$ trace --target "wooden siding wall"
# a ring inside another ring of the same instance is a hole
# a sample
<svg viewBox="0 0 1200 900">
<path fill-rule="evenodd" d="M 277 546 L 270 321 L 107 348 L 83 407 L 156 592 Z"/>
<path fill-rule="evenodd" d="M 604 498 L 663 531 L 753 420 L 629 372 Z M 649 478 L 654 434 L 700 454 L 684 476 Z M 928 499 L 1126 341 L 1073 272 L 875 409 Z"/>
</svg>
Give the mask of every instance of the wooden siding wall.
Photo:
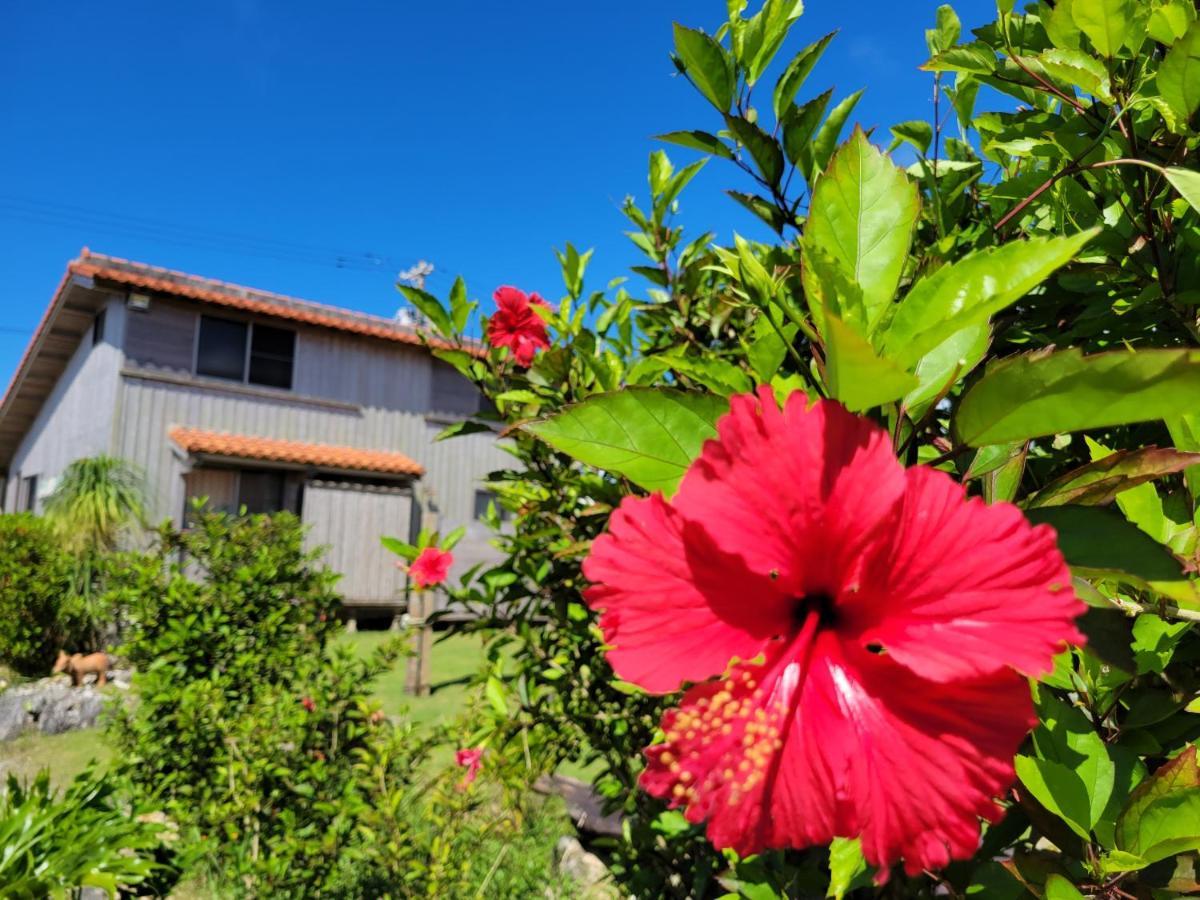
<svg viewBox="0 0 1200 900">
<path fill-rule="evenodd" d="M 411 513 L 411 501 L 407 490 L 333 481 L 312 481 L 304 490 L 303 519 L 310 527 L 307 540 L 310 547 L 324 547 L 326 565 L 344 575 L 337 588 L 343 596 L 360 604 L 394 605 L 402 599 L 406 575 L 396 566 L 397 558 L 382 547 L 379 538 L 385 534 L 407 540 Z"/>
<path fill-rule="evenodd" d="M 150 480 L 155 514 L 178 519 L 184 504 L 184 458 L 167 438 L 169 428 L 179 425 L 251 435 L 403 452 L 427 469 L 416 490 L 424 505 L 436 513 L 442 533 L 473 522 L 475 492 L 488 471 L 506 467 L 512 460 L 488 434 L 469 435 L 438 443 L 433 439 L 451 421 L 476 410 L 478 401 L 473 387 L 451 370 L 439 372 L 435 391 L 434 359 L 425 349 L 326 330 L 298 328 L 294 390 L 285 391 L 206 379 L 189 379 L 176 366 L 191 367 L 191 346 L 184 362 L 183 341 L 175 342 L 173 351 L 160 350 L 153 367 L 131 357 L 120 383 L 121 418 L 116 451 L 144 468 Z M 136 314 L 145 322 L 171 321 L 175 330 L 182 331 L 180 313 L 198 317 L 199 308 L 155 298 L 148 312 Z M 475 561 L 497 557 L 483 534 L 467 540 L 455 556 Z M 466 562 L 454 566 L 457 573 L 465 569 Z"/>
<path fill-rule="evenodd" d="M 93 345 L 91 330 L 83 335 L 64 372 L 51 391 L 31 427 L 18 447 L 10 464 L 5 509 L 15 509 L 21 476 L 38 475 L 39 494 L 47 493 L 69 463 L 81 457 L 113 452 L 115 406 L 118 394 L 118 373 L 121 367 L 124 315 L 123 301 L 114 297 L 106 306 L 104 336 L 100 343 Z"/>
<path fill-rule="evenodd" d="M 232 469 L 196 467 L 186 477 L 186 500 L 202 497 L 208 497 L 208 508 L 213 510 L 236 512 L 237 508 L 238 472 Z"/>
</svg>

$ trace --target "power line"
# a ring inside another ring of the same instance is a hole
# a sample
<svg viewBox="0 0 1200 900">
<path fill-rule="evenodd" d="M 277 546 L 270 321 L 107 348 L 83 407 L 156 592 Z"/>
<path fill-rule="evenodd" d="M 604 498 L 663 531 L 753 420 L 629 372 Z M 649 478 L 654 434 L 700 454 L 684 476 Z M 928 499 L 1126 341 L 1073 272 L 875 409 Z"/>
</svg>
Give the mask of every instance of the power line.
<svg viewBox="0 0 1200 900">
<path fill-rule="evenodd" d="M 278 239 L 258 237 L 196 226 L 180 225 L 148 218 L 9 195 L 0 195 L 0 217 L 36 225 L 65 226 L 112 232 L 168 244 L 201 248 L 282 261 L 325 266 L 354 271 L 381 272 L 392 278 L 398 266 L 388 256 L 368 251 L 346 252 Z"/>
</svg>

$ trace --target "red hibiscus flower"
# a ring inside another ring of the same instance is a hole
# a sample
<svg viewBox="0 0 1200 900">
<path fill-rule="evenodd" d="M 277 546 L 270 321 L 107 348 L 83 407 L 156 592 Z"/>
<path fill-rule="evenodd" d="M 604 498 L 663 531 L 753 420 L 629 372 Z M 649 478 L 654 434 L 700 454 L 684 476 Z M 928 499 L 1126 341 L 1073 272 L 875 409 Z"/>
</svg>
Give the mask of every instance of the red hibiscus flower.
<svg viewBox="0 0 1200 900">
<path fill-rule="evenodd" d="M 465 767 L 467 771 L 458 786 L 460 790 L 464 789 L 476 779 L 481 763 L 483 752 L 483 748 L 458 749 L 455 754 L 455 764 L 461 767 Z"/>
<path fill-rule="evenodd" d="M 450 568 L 453 563 L 453 553 L 431 546 L 423 549 L 407 569 L 408 573 L 414 584 L 419 590 L 442 583 L 447 578 Z"/>
<path fill-rule="evenodd" d="M 664 741 L 648 749 L 643 788 L 685 810 L 690 822 L 706 820 L 713 845 L 747 854 L 770 848 L 825 844 L 836 836 L 860 837 L 866 860 L 884 868 L 901 860 L 910 874 L 974 854 L 979 842 L 979 816 L 996 822 L 1003 814 L 995 799 L 1014 781 L 1013 755 L 1035 721 L 1026 676 L 1045 673 L 1063 646 L 1084 641 L 1072 621 L 1082 611 L 1050 527 L 1034 527 L 1009 504 L 986 505 L 942 472 L 921 467 L 906 470 L 894 459 L 885 431 L 829 401 L 809 407 L 798 393 L 781 410 L 769 388 L 736 398 L 672 499 L 626 497 L 585 563 L 588 603 L 599 610 L 612 666 L 620 677 L 655 692 L 675 691 L 684 682 L 698 682 L 663 719 Z"/>
<path fill-rule="evenodd" d="M 536 293 L 528 295 L 513 287 L 503 285 L 493 293 L 498 310 L 490 317 L 488 324 L 488 340 L 494 347 L 508 347 L 518 366 L 529 367 L 537 351 L 550 346 L 545 324 L 533 308 L 536 304 L 546 308 L 548 304 Z"/>
<path fill-rule="evenodd" d="M 301 704 L 305 710 L 311 713 L 315 711 L 316 705 L 312 698 L 306 696 L 301 698 Z"/>
</svg>

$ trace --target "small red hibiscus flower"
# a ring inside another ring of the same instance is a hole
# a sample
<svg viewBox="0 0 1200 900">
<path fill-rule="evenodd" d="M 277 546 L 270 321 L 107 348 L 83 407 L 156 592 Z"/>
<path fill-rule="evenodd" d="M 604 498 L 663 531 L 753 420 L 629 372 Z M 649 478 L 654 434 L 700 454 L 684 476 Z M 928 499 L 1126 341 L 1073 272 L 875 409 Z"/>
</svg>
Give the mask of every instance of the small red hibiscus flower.
<svg viewBox="0 0 1200 900">
<path fill-rule="evenodd" d="M 301 699 L 301 705 L 310 713 L 315 711 L 316 705 L 314 701 L 311 697 L 306 696 Z"/>
<path fill-rule="evenodd" d="M 460 790 L 464 789 L 476 779 L 481 763 L 483 752 L 483 748 L 458 749 L 455 754 L 455 764 L 461 767 L 465 767 L 467 771 L 458 786 Z"/>
<path fill-rule="evenodd" d="M 407 568 L 408 573 L 414 584 L 419 589 L 424 589 L 444 582 L 453 563 L 453 553 L 431 546 L 423 549 L 416 558 Z"/>
<path fill-rule="evenodd" d="M 1013 756 L 1035 719 L 1026 678 L 1051 670 L 1053 654 L 1083 638 L 1072 622 L 1082 610 L 1050 527 L 1032 527 L 1016 507 L 967 498 L 963 487 L 939 470 L 901 467 L 883 430 L 828 400 L 810 406 L 800 393 L 780 408 L 769 389 L 736 398 L 670 502 L 661 495 L 625 498 L 585 563 L 588 604 L 602 611 L 600 622 L 616 674 L 657 693 L 699 681 L 663 719 L 664 742 L 650 747 L 641 786 L 685 811 L 690 822 L 707 821 L 711 842 L 744 855 L 771 848 L 824 844 L 836 837 L 860 837 L 866 860 L 883 868 L 902 860 L 910 875 L 974 854 L 979 842 L 979 816 L 995 822 L 1004 814 L 996 799 L 1014 781 Z"/>
<path fill-rule="evenodd" d="M 488 320 L 488 340 L 494 347 L 508 347 L 516 363 L 524 368 L 530 366 L 536 353 L 550 346 L 545 324 L 533 307 L 537 306 L 548 307 L 547 303 L 536 293 L 528 295 L 512 286 L 502 286 L 495 291 L 494 298 L 498 309 Z"/>
</svg>

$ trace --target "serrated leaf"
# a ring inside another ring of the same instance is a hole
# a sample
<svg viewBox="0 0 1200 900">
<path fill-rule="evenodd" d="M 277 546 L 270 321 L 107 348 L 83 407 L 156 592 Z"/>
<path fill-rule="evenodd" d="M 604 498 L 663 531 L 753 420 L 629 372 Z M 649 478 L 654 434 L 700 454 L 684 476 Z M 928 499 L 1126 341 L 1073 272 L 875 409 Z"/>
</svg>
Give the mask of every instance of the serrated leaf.
<svg viewBox="0 0 1200 900">
<path fill-rule="evenodd" d="M 740 116 L 728 115 L 724 118 L 727 125 L 740 144 L 747 149 L 764 179 L 773 186 L 779 186 L 784 170 L 784 160 L 783 153 L 774 139 L 755 124 Z"/>
<path fill-rule="evenodd" d="M 1136 13 L 1133 0 L 1071 0 L 1071 14 L 1076 25 L 1091 41 L 1093 45 L 1102 56 L 1111 57 L 1119 51 L 1129 37 Z"/>
<path fill-rule="evenodd" d="M 997 68 L 997 58 L 995 52 L 985 44 L 973 43 L 952 48 L 936 55 L 923 65 L 922 69 L 933 72 L 956 72 L 972 74 L 991 75 Z"/>
<path fill-rule="evenodd" d="M 846 272 L 862 289 L 868 327 L 873 327 L 894 297 L 907 258 L 919 212 L 919 200 L 917 186 L 866 138 L 862 130 L 857 128 L 850 140 L 840 148 L 811 194 L 805 238 L 820 247 L 843 266 Z"/>
<path fill-rule="evenodd" d="M 1180 123 L 1188 123 L 1200 106 L 1200 23 L 1193 23 L 1185 35 L 1173 44 L 1161 63 L 1156 78 L 1157 90 Z"/>
<path fill-rule="evenodd" d="M 933 128 L 930 122 L 919 120 L 913 120 L 892 126 L 890 129 L 899 147 L 899 142 L 908 142 L 922 155 L 928 153 L 933 137 Z"/>
<path fill-rule="evenodd" d="M 597 395 L 565 409 L 554 417 L 525 425 L 526 430 L 563 452 L 585 463 L 628 478 L 645 489 L 672 492 L 706 440 L 716 436 L 716 420 L 728 410 L 728 401 L 718 396 L 667 389 L 629 388 L 616 392 Z"/>
<path fill-rule="evenodd" d="M 1115 833 L 1118 849 L 1133 854 L 1149 863 L 1180 853 L 1200 848 L 1200 769 L 1197 765 L 1197 747 L 1190 745 L 1174 759 L 1165 764 L 1134 790 L 1118 820 Z"/>
<path fill-rule="evenodd" d="M 800 106 L 791 107 L 782 121 L 785 153 L 789 161 L 795 165 L 800 165 L 804 160 L 808 161 L 802 173 L 806 179 L 811 178 L 811 141 L 832 96 L 832 90 L 829 90 Z"/>
<path fill-rule="evenodd" d="M 1193 0 L 1166 0 L 1166 2 L 1161 2 L 1152 10 L 1147 23 L 1148 34 L 1156 41 L 1168 47 L 1187 33 L 1188 29 L 1197 19 L 1197 14 Z"/>
<path fill-rule="evenodd" d="M 916 283 L 898 306 L 885 334 L 883 344 L 885 352 L 905 364 L 913 364 L 952 334 L 966 327 L 986 322 L 990 317 L 1018 300 L 1071 260 L 1098 233 L 1094 230 L 1067 237 L 1040 237 L 975 252 L 956 263 L 941 268 Z"/>
<path fill-rule="evenodd" d="M 917 378 L 891 361 L 877 355 L 870 343 L 850 326 L 826 309 L 825 316 L 826 381 L 831 394 L 851 411 L 860 412 L 898 399 L 919 385 Z"/>
<path fill-rule="evenodd" d="M 1165 168 L 1165 177 L 1195 211 L 1200 212 L 1200 173 L 1193 171 L 1176 167 Z"/>
<path fill-rule="evenodd" d="M 777 121 L 782 119 L 791 107 L 798 92 L 836 33 L 832 32 L 801 50 L 792 60 L 781 75 L 776 84 L 773 101 L 774 109 Z"/>
<path fill-rule="evenodd" d="M 1030 61 L 1039 65 L 1047 75 L 1054 79 L 1076 87 L 1106 103 L 1112 102 L 1110 77 L 1106 67 L 1094 57 L 1079 50 L 1055 48 L 1046 51 Z"/>
<path fill-rule="evenodd" d="M 812 143 L 812 156 L 807 177 L 812 178 L 816 173 L 824 171 L 830 163 L 845 125 L 864 92 L 859 90 L 849 96 L 836 105 L 818 131 Z"/>
<path fill-rule="evenodd" d="M 453 336 L 454 330 L 450 316 L 437 298 L 425 291 L 414 286 L 402 284 L 397 284 L 397 288 L 414 307 L 442 334 L 446 336 Z"/>
<path fill-rule="evenodd" d="M 688 148 L 697 150 L 727 159 L 734 159 L 733 152 L 718 137 L 707 132 L 696 130 L 689 131 L 678 131 L 661 134 L 656 136 L 657 140 Z"/>
<path fill-rule="evenodd" d="M 1044 887 L 1044 900 L 1084 900 L 1084 895 L 1065 877 L 1056 873 L 1051 873 L 1047 878 Z"/>
<path fill-rule="evenodd" d="M 1027 502 L 1032 507 L 1070 504 L 1089 505 L 1101 505 L 1111 502 L 1119 493 L 1164 476 L 1182 471 L 1191 465 L 1200 464 L 1200 454 L 1183 452 L 1169 448 L 1148 447 L 1139 449 L 1119 451 L 1066 473 L 1047 485 Z"/>
<path fill-rule="evenodd" d="M 725 193 L 767 225 L 778 234 L 782 235 L 786 222 L 785 214 L 772 202 L 758 195 L 748 194 L 733 190 L 726 190 Z"/>
<path fill-rule="evenodd" d="M 830 883 L 827 890 L 826 897 L 842 900 L 847 893 L 858 888 L 866 886 L 870 881 L 871 872 L 862 852 L 860 839 L 836 838 L 830 843 Z"/>
<path fill-rule="evenodd" d="M 931 403 L 968 375 L 985 358 L 991 339 L 991 328 L 986 322 L 959 330 L 928 352 L 917 362 L 914 371 L 919 383 L 917 388 L 904 397 L 903 405 L 915 420 L 922 418 Z"/>
<path fill-rule="evenodd" d="M 1041 351 L 1005 359 L 991 367 L 963 398 L 954 417 L 954 430 L 961 443 L 977 446 L 1167 418 L 1191 412 L 1200 393 L 1200 351 L 1184 349 L 1106 352 L 1085 357 L 1078 347 L 1058 352 Z"/>
<path fill-rule="evenodd" d="M 674 28 L 675 52 L 687 75 L 706 98 L 723 113 L 728 110 L 732 102 L 735 82 L 732 65 L 724 49 L 716 40 L 703 32 L 675 23 Z"/>
</svg>

